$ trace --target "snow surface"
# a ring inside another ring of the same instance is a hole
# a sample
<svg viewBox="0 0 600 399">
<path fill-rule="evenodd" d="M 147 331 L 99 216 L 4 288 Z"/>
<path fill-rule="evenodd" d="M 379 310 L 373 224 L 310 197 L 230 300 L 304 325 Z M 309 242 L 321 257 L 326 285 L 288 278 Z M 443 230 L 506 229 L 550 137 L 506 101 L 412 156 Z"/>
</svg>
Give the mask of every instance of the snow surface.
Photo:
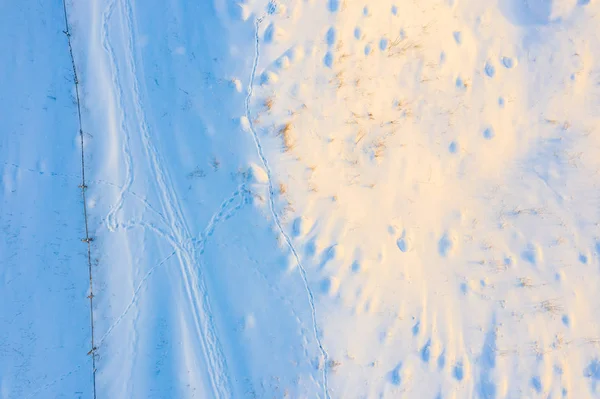
<svg viewBox="0 0 600 399">
<path fill-rule="evenodd" d="M 600 224 L 600 0 L 380 0 L 371 2 L 351 0 L 170 0 L 67 0 L 68 34 L 62 2 L 25 0 L 0 3 L 1 48 L 0 207 L 0 398 L 600 398 Z M 80 186 L 83 149 L 85 170 L 85 214 Z M 77 71 L 78 104 L 69 43 Z M 82 116 L 83 148 L 79 132 L 78 105 Z M 88 217 L 90 260 L 84 225 Z"/>
</svg>

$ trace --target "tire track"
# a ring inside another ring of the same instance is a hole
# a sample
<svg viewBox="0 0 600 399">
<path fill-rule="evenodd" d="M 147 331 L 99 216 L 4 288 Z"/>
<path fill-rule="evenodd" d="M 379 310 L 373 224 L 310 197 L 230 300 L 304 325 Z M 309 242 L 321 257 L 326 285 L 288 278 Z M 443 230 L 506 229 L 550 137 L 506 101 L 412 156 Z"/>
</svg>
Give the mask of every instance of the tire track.
<svg viewBox="0 0 600 399">
<path fill-rule="evenodd" d="M 147 271 L 136 287 L 130 301 L 123 311 L 115 320 L 99 340 L 97 346 L 100 347 L 124 318 L 130 310 L 137 302 L 140 291 L 146 283 L 149 278 L 156 270 L 162 266 L 178 252 L 185 250 L 179 246 L 181 244 L 174 240 L 170 235 L 150 224 L 140 223 L 129 223 L 119 226 L 124 229 L 138 227 L 146 228 L 156 233 L 162 238 L 167 240 L 174 249 L 170 254 Z M 199 240 L 194 244 L 201 247 L 201 253 L 203 253 L 206 242 L 221 221 L 225 221 L 232 217 L 245 203 L 245 188 L 241 188 L 235 191 L 233 195 L 227 198 L 213 215 L 203 231 L 202 240 Z M 241 202 L 232 209 L 227 210 L 227 208 L 235 199 L 241 197 Z"/>
<path fill-rule="evenodd" d="M 197 335 L 200 339 L 201 346 L 207 363 L 207 370 L 215 397 L 222 398 L 232 398 L 231 383 L 227 369 L 227 365 L 215 327 L 205 281 L 201 271 L 202 265 L 192 244 L 193 238 L 187 225 L 171 181 L 163 166 L 161 158 L 151 139 L 148 126 L 141 102 L 141 98 L 134 56 L 135 41 L 134 18 L 130 0 L 121 0 L 120 5 L 125 18 L 126 30 L 128 37 L 127 65 L 132 77 L 133 101 L 142 142 L 153 177 L 153 181 L 157 182 L 161 205 L 176 242 L 175 253 L 179 262 L 188 300 L 192 308 L 192 317 Z M 198 273 L 196 273 L 195 265 L 198 265 Z"/>
<path fill-rule="evenodd" d="M 272 180 L 272 173 L 267 160 L 264 154 L 263 148 L 254 125 L 250 110 L 250 104 L 253 94 L 253 88 L 258 64 L 260 56 L 260 45 L 259 28 L 265 16 L 255 19 L 255 55 L 248 86 L 248 93 L 245 104 L 246 118 L 248 119 L 250 128 L 259 158 L 265 169 L 267 176 L 269 191 L 269 205 L 272 216 L 279 231 L 283 237 L 298 266 L 300 272 L 311 310 L 313 328 L 313 332 L 320 351 L 323 362 L 322 374 L 323 388 L 325 398 L 330 399 L 328 384 L 327 370 L 329 357 L 321 342 L 317 321 L 314 299 L 314 295 L 309 285 L 307 273 L 291 240 L 283 228 L 275 209 L 274 198 L 274 192 Z"/>
</svg>

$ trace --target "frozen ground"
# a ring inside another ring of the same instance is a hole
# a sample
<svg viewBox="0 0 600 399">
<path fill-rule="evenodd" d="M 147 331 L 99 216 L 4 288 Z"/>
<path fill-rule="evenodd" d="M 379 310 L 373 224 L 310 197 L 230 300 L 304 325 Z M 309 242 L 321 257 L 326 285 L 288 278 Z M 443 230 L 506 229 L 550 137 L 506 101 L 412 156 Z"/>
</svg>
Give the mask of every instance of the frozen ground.
<svg viewBox="0 0 600 399">
<path fill-rule="evenodd" d="M 379 1 L 331 0 L 246 1 L 66 0 L 70 36 L 66 36 L 63 3 L 26 0 L 0 3 L 2 87 L 0 140 L 1 182 L 0 228 L 0 398 L 573 398 L 600 398 L 600 323 L 597 291 L 600 284 L 600 2 L 596 0 L 465 0 Z M 79 132 L 78 105 L 69 42 L 77 71 L 83 145 Z M 82 148 L 85 162 L 85 214 L 81 195 Z M 91 242 L 84 242 L 86 214 Z M 90 321 L 90 264 L 93 294 Z"/>
</svg>

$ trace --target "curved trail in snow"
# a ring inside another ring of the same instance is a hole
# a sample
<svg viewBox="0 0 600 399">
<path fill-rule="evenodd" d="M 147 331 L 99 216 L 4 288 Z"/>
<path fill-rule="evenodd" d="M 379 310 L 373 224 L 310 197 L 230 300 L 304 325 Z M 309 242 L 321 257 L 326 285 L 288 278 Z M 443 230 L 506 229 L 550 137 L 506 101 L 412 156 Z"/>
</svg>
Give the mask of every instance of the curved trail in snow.
<svg viewBox="0 0 600 399">
<path fill-rule="evenodd" d="M 125 21 L 125 29 L 127 36 L 127 55 L 126 64 L 132 80 L 132 97 L 141 140 L 152 175 L 151 181 L 156 181 L 158 190 L 160 205 L 170 230 L 169 241 L 173 242 L 185 288 L 187 298 L 192 308 L 191 317 L 205 357 L 209 379 L 215 398 L 232 398 L 232 388 L 225 357 L 223 353 L 214 322 L 205 281 L 201 271 L 202 266 L 193 242 L 193 237 L 186 223 L 183 212 L 172 183 L 164 166 L 160 155 L 151 138 L 147 120 L 142 105 L 142 96 L 140 92 L 139 75 L 136 69 L 136 62 L 134 53 L 135 43 L 135 35 L 134 18 L 132 6 L 129 0 L 121 0 L 120 5 Z"/>
<path fill-rule="evenodd" d="M 248 93 L 245 103 L 245 109 L 246 115 L 256 148 L 258 154 L 267 176 L 269 192 L 269 205 L 270 211 L 278 229 L 283 237 L 299 268 L 300 273 L 308 299 L 311 310 L 312 323 L 314 336 L 317 343 L 323 360 L 322 375 L 324 396 L 328 399 L 330 398 L 329 392 L 327 371 L 329 356 L 322 343 L 319 334 L 314 297 L 308 281 L 307 273 L 295 248 L 289 236 L 284 230 L 279 217 L 276 212 L 274 201 L 274 192 L 272 180 L 272 173 L 262 147 L 260 140 L 253 124 L 250 109 L 250 104 L 253 94 L 253 88 L 258 64 L 260 56 L 260 47 L 259 28 L 265 16 L 263 16 L 255 20 L 255 50 L 254 59 L 248 86 Z"/>
<path fill-rule="evenodd" d="M 114 50 L 110 42 L 109 35 L 109 26 L 115 8 L 116 0 L 111 0 L 102 13 L 101 28 L 102 46 L 109 59 L 112 84 L 113 88 L 117 89 L 116 95 L 118 105 L 120 109 L 119 117 L 120 121 L 120 128 L 124 134 L 124 141 L 122 147 L 126 169 L 125 183 L 120 188 L 117 202 L 111 207 L 107 216 L 107 224 L 109 231 L 115 231 L 117 227 L 116 215 L 122 209 L 125 199 L 125 195 L 130 189 L 133 183 L 134 175 L 133 164 L 130 139 L 131 135 L 126 123 L 127 116 L 125 110 L 124 95 L 119 77 L 120 73 Z M 117 141 L 119 135 L 115 125 L 115 111 L 112 107 L 109 112 L 109 132 L 113 139 Z"/>
<path fill-rule="evenodd" d="M 223 202 L 219 208 L 213 215 L 202 233 L 201 238 L 194 243 L 194 247 L 198 247 L 200 256 L 204 251 L 206 242 L 212 234 L 219 223 L 230 218 L 242 207 L 245 202 L 245 188 L 243 185 Z M 111 335 L 113 331 L 125 317 L 131 309 L 137 302 L 142 288 L 146 285 L 147 281 L 156 270 L 162 266 L 177 253 L 176 249 L 148 270 L 136 286 L 130 301 L 121 314 L 115 320 L 99 340 L 97 345 L 99 346 Z M 169 242 L 172 247 L 182 250 L 179 243 L 172 241 L 171 237 L 163 231 L 151 224 L 137 223 L 124 224 L 120 227 L 127 228 L 134 228 L 139 227 L 150 230 Z M 240 198 L 240 203 L 231 209 L 227 207 L 232 204 L 236 198 Z"/>
<path fill-rule="evenodd" d="M 113 231 L 120 227 L 127 228 L 141 227 L 152 231 L 171 245 L 173 251 L 149 269 L 136 286 L 131 299 L 123 311 L 100 339 L 99 345 L 103 343 L 137 302 L 139 294 L 153 272 L 173 257 L 177 259 L 184 285 L 185 295 L 191 307 L 190 318 L 201 348 L 214 398 L 233 398 L 233 390 L 227 364 L 215 326 L 200 258 L 204 252 L 207 240 L 221 221 L 226 220 L 244 204 L 246 189 L 244 183 L 224 202 L 198 237 L 194 237 L 187 223 L 174 186 L 165 167 L 161 156 L 153 141 L 143 104 L 143 96 L 140 90 L 141 71 L 137 71 L 135 50 L 136 44 L 135 17 L 130 0 L 112 0 L 103 14 L 102 44 L 104 49 L 109 56 L 114 87 L 118 88 L 116 97 L 121 108 L 121 125 L 125 138 L 122 149 L 125 159 L 127 172 L 125 184 L 121 186 L 117 202 L 110 210 L 107 220 L 109 230 Z M 137 133 L 135 140 L 140 143 L 151 174 L 149 181 L 156 182 L 159 206 L 150 208 L 165 226 L 164 230 L 152 224 L 132 223 L 118 223 L 117 214 L 123 207 L 125 196 L 130 192 L 134 177 L 134 164 L 131 152 L 132 133 Z M 255 51 L 245 108 L 257 151 L 268 176 L 269 194 L 269 204 L 273 219 L 297 263 L 310 306 L 313 332 L 322 359 L 322 385 L 324 397 L 330 399 L 327 375 L 328 354 L 322 345 L 317 321 L 314 295 L 309 285 L 307 273 L 289 236 L 285 231 L 275 210 L 272 174 L 250 116 L 250 104 L 259 56 L 259 44 L 258 29 L 263 18 L 255 20 Z M 124 57 L 120 69 L 108 34 L 108 24 L 115 10 L 117 4 L 122 17 L 122 33 L 125 46 Z M 131 103 L 133 110 L 132 115 L 125 114 L 124 90 L 119 77 L 126 79 L 131 86 L 127 90 L 131 93 L 126 101 Z M 240 204 L 230 207 L 239 198 Z"/>
</svg>

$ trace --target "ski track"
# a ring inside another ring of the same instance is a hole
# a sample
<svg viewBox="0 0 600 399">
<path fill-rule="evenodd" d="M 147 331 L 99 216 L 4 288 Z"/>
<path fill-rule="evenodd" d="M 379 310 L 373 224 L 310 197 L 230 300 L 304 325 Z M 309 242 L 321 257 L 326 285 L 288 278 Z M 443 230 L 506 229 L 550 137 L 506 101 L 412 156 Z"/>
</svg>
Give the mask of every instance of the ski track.
<svg viewBox="0 0 600 399">
<path fill-rule="evenodd" d="M 130 301 L 122 313 L 117 318 L 100 339 L 98 343 L 98 347 L 110 336 L 113 330 L 117 327 L 137 301 L 141 290 L 146 283 L 148 279 L 157 269 L 163 265 L 179 251 L 185 250 L 180 247 L 178 242 L 170 235 L 150 224 L 138 223 L 123 224 L 119 226 L 124 229 L 137 227 L 148 228 L 169 242 L 175 249 L 166 257 L 147 271 L 136 287 Z M 230 197 L 223 202 L 218 211 L 214 213 L 206 227 L 202 236 L 202 240 L 195 244 L 201 247 L 203 254 L 206 242 L 221 220 L 222 221 L 227 220 L 233 216 L 237 210 L 241 208 L 245 202 L 244 194 L 245 193 L 241 187 Z M 239 204 L 231 210 L 226 212 L 227 206 L 240 196 L 242 198 Z"/>
<path fill-rule="evenodd" d="M 220 398 L 232 398 L 231 384 L 226 362 L 218 337 L 214 323 L 206 286 L 201 270 L 196 273 L 195 264 L 200 270 L 202 265 L 192 244 L 192 236 L 183 216 L 182 210 L 173 187 L 163 166 L 160 156 L 151 139 L 148 126 L 142 105 L 137 72 L 135 67 L 134 48 L 135 38 L 133 13 L 130 1 L 121 1 L 120 4 L 125 20 L 128 37 L 127 66 L 132 78 L 132 89 L 134 106 L 143 145 L 153 178 L 157 183 L 159 191 L 159 198 L 174 239 L 179 244 L 175 246 L 175 254 L 178 258 L 187 296 L 192 308 L 192 318 L 200 341 L 207 365 L 207 370 L 214 396 Z"/>
<path fill-rule="evenodd" d="M 253 123 L 250 110 L 250 104 L 253 94 L 253 89 L 256 72 L 260 56 L 260 45 L 259 28 L 266 15 L 264 15 L 255 20 L 255 50 L 254 59 L 249 81 L 245 107 L 246 115 L 256 148 L 260 159 L 265 169 L 267 176 L 269 192 L 269 205 L 270 211 L 277 227 L 284 239 L 298 266 L 307 295 L 311 311 L 314 336 L 319 348 L 323 362 L 322 367 L 322 371 L 323 389 L 325 398 L 330 399 L 328 384 L 327 370 L 329 357 L 320 339 L 317 321 L 314 299 L 314 295 L 309 285 L 307 273 L 293 244 L 289 236 L 282 227 L 280 219 L 275 210 L 273 185 L 272 180 L 272 174 L 266 158 L 259 138 Z"/>
<path fill-rule="evenodd" d="M 124 195 L 130 195 L 138 200 L 149 210 L 159 217 L 160 221 L 166 226 L 168 226 L 168 223 L 164 215 L 151 205 L 146 198 L 138 194 L 132 190 L 127 190 Z M 90 183 L 99 184 L 103 184 L 119 188 L 121 190 L 122 186 L 103 180 L 95 180 Z"/>
<path fill-rule="evenodd" d="M 122 151 L 124 155 L 126 170 L 125 184 L 120 189 L 119 195 L 116 203 L 112 206 L 107 215 L 107 224 L 109 231 L 113 232 L 117 229 L 116 215 L 123 207 L 126 192 L 128 192 L 133 184 L 134 174 L 132 156 L 130 148 L 130 133 L 126 123 L 127 116 L 125 113 L 124 95 L 121 83 L 119 79 L 120 73 L 113 48 L 110 43 L 109 34 L 109 26 L 114 10 L 116 0 L 111 0 L 106 7 L 102 15 L 102 28 L 101 32 L 103 49 L 108 56 L 110 63 L 110 70 L 112 82 L 112 86 L 117 90 L 116 95 L 120 110 L 120 126 L 125 137 L 122 147 Z M 113 111 L 111 108 L 110 117 L 110 132 L 113 138 L 117 138 L 119 132 L 113 129 L 114 119 Z"/>
<path fill-rule="evenodd" d="M 152 274 L 174 256 L 178 259 L 187 297 L 192 307 L 192 318 L 208 367 L 208 373 L 215 398 L 233 398 L 230 377 L 227 368 L 227 363 L 220 344 L 214 323 L 205 281 L 199 269 L 197 273 L 193 265 L 201 269 L 202 263 L 199 258 L 204 252 L 207 241 L 220 221 L 229 219 L 244 203 L 247 190 L 243 185 L 226 200 L 212 217 L 198 239 L 193 238 L 183 216 L 183 212 L 172 184 L 164 167 L 159 153 L 152 141 L 142 104 L 134 52 L 135 36 L 133 10 L 129 0 L 120 0 L 119 4 L 124 17 L 123 31 L 128 35 L 126 67 L 132 81 L 132 100 L 141 140 L 152 174 L 152 180 L 157 182 L 161 212 L 153 207 L 143 197 L 134 196 L 143 201 L 147 208 L 154 212 L 166 226 L 168 231 L 159 228 L 152 224 L 130 222 L 119 226 L 116 215 L 123 208 L 125 197 L 130 192 L 134 177 L 134 166 L 131 151 L 131 135 L 126 122 L 123 88 L 119 79 L 122 72 L 117 64 L 114 51 L 108 35 L 108 26 L 114 11 L 116 0 L 112 0 L 107 6 L 103 14 L 102 27 L 103 47 L 110 60 L 113 84 L 117 91 L 117 98 L 121 111 L 121 124 L 125 137 L 122 148 L 126 165 L 126 175 L 125 184 L 121 186 L 116 204 L 112 206 L 107 216 L 107 223 L 110 231 L 115 231 L 118 227 L 126 228 L 140 227 L 149 229 L 168 241 L 175 250 L 151 268 L 142 278 L 136 287 L 129 303 L 98 342 L 98 347 L 105 341 L 137 302 L 141 291 Z M 325 398 L 330 398 L 327 377 L 328 355 L 323 346 L 319 336 L 313 293 L 309 285 L 307 275 L 299 256 L 289 237 L 283 228 L 275 209 L 271 171 L 254 127 L 251 121 L 250 126 L 258 153 L 265 168 L 268 178 L 270 210 L 277 226 L 298 265 L 311 309 L 313 332 L 323 360 L 322 369 L 322 382 Z M 259 44 L 258 29 L 264 17 L 256 19 L 255 55 L 246 102 L 246 114 L 250 121 L 250 104 L 259 56 Z M 226 208 L 237 198 L 241 198 L 241 202 L 228 213 Z"/>
</svg>

